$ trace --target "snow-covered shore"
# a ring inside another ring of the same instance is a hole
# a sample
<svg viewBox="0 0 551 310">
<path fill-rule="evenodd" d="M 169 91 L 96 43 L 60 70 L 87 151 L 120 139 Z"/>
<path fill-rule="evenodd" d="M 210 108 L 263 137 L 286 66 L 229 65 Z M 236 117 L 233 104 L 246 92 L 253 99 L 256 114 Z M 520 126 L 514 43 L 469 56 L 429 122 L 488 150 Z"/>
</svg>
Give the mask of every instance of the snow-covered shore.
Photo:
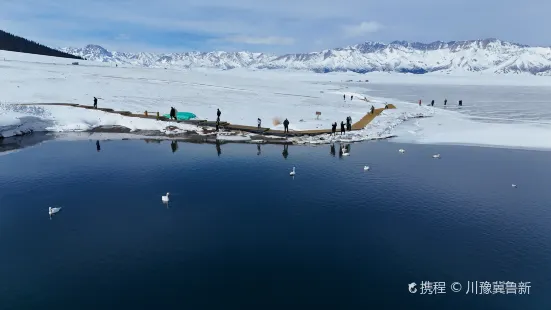
<svg viewBox="0 0 551 310">
<path fill-rule="evenodd" d="M 528 148 L 551 149 L 551 127 L 543 124 L 493 124 L 476 122 L 464 114 L 415 103 L 371 96 L 368 88 L 343 81 L 369 79 L 371 84 L 380 79 L 383 84 L 398 81 L 426 83 L 440 81 L 449 77 L 416 77 L 409 75 L 362 75 L 347 73 L 318 74 L 305 72 L 253 71 L 242 69 L 227 71 L 200 69 L 182 71 L 144 68 L 118 68 L 97 62 L 80 61 L 78 65 L 71 65 L 72 60 L 0 51 L 0 65 L 4 74 L 0 75 L 3 91 L 0 97 L 0 135 L 7 137 L 31 131 L 64 132 L 87 132 L 99 127 L 120 126 L 133 131 L 156 131 L 162 136 L 194 132 L 202 135 L 203 130 L 192 124 L 170 123 L 148 119 L 126 117 L 122 115 L 65 106 L 48 106 L 18 105 L 22 103 L 71 103 L 91 105 L 94 96 L 100 98 L 98 106 L 136 113 L 147 111 L 168 114 L 171 105 L 182 112 L 193 112 L 199 119 L 215 120 L 217 107 L 222 111 L 222 120 L 235 124 L 257 126 L 257 118 L 262 118 L 262 126 L 278 130 L 283 129 L 281 123 L 286 117 L 290 122 L 290 130 L 328 129 L 333 122 L 342 122 L 350 115 L 354 122 L 364 116 L 373 104 L 377 109 L 389 101 L 398 109 L 386 110 L 364 129 L 333 137 L 329 135 L 294 137 L 288 139 L 297 144 L 314 144 L 336 142 L 352 142 L 398 136 L 395 140 L 403 142 L 469 144 Z M 451 80 L 477 82 L 474 77 L 450 77 Z M 217 137 L 221 140 L 235 140 L 237 136 L 223 133 Z M 503 84 L 512 85 L 514 78 L 506 77 Z M 517 81 L 522 85 L 528 83 L 520 76 Z M 244 141 L 252 135 L 238 135 Z M 479 83 L 488 83 L 483 76 Z M 500 84 L 495 78 L 491 85 Z M 315 112 L 322 112 L 318 120 Z M 347 100 L 343 100 L 343 94 L 347 94 Z M 365 97 L 371 102 L 359 100 Z"/>
</svg>

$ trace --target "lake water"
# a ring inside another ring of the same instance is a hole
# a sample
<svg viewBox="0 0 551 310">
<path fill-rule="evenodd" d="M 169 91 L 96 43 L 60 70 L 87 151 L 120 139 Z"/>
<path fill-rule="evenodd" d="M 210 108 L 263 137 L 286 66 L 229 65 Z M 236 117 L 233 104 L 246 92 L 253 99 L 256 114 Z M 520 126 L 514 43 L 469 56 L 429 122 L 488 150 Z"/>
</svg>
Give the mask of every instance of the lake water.
<svg viewBox="0 0 551 310">
<path fill-rule="evenodd" d="M 372 96 L 378 97 L 393 98 L 408 102 L 417 103 L 420 98 L 424 104 L 430 104 L 431 100 L 435 100 L 435 107 L 444 107 L 444 100 L 448 98 L 447 109 L 457 111 L 468 115 L 479 121 L 503 123 L 538 123 L 551 124 L 551 87 L 533 86 L 459 85 L 415 84 L 386 84 L 370 83 L 366 85 L 358 83 L 358 87 L 367 88 Z M 457 109 L 459 99 L 464 101 L 462 109 Z"/>
<path fill-rule="evenodd" d="M 329 146 L 315 147 L 289 146 L 285 155 L 283 146 L 238 145 L 178 144 L 137 141 L 103 141 L 99 153 L 94 141 L 51 141 L 0 157 L 0 309 L 397 309 L 550 309 L 551 301 L 547 290 L 551 287 L 551 157 L 549 152 L 454 146 L 404 145 L 382 141 L 350 145 L 349 157 L 331 156 Z M 466 295 L 467 281 L 493 281 L 530 282 L 530 294 Z M 421 294 L 421 281 L 446 282 L 446 294 Z M 48 206 L 63 206 L 60 212 L 49 219 Z M 450 288 L 451 282 L 462 282 L 462 290 L 454 294 Z M 170 191 L 172 200 L 166 207 L 159 198 Z M 415 295 L 408 291 L 409 282 L 417 282 Z M 294 165 L 298 174 L 293 179 L 288 174 Z M 441 160 L 430 157 L 440 152 Z M 372 168 L 364 173 L 364 164 Z"/>
</svg>

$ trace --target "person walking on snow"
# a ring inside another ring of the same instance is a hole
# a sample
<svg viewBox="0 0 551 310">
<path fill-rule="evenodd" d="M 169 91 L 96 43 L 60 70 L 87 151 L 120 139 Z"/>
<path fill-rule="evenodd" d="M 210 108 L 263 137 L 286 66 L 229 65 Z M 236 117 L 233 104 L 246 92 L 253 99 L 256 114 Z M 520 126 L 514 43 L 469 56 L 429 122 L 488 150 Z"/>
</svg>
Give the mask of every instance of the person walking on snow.
<svg viewBox="0 0 551 310">
<path fill-rule="evenodd" d="M 351 100 L 353 100 L 353 95 L 351 95 Z"/>
<path fill-rule="evenodd" d="M 288 119 L 285 119 L 283 123 L 284 127 L 284 133 L 289 133 L 288 127 L 289 123 Z"/>
<path fill-rule="evenodd" d="M 221 121 L 220 120 L 221 112 L 218 108 L 217 110 L 217 122 Z"/>
<path fill-rule="evenodd" d="M 434 100 L 431 101 L 431 106 L 434 106 Z"/>
<path fill-rule="evenodd" d="M 459 106 L 462 106 L 462 100 L 459 100 Z"/>
<path fill-rule="evenodd" d="M 374 114 L 374 110 L 375 110 L 374 106 L 372 104 L 370 111 L 371 114 Z"/>
<path fill-rule="evenodd" d="M 350 116 L 349 115 L 346 119 L 347 131 L 351 131 L 351 122 L 352 120 Z"/>
<path fill-rule="evenodd" d="M 422 102 L 420 98 L 419 102 L 419 106 L 421 106 Z"/>
<path fill-rule="evenodd" d="M 344 121 L 341 121 L 341 135 L 345 134 L 346 130 L 345 128 L 345 124 Z"/>
<path fill-rule="evenodd" d="M 344 102 L 346 99 L 346 95 L 344 93 L 343 96 Z"/>
<path fill-rule="evenodd" d="M 261 127 L 261 120 L 259 117 L 257 121 L 258 123 L 258 129 L 262 128 Z"/>
<path fill-rule="evenodd" d="M 445 99 L 444 102 L 444 106 L 448 105 L 447 104 L 447 99 Z"/>
<path fill-rule="evenodd" d="M 334 135 L 335 137 L 336 133 L 337 121 L 336 123 L 335 121 L 332 125 L 332 135 Z"/>
<path fill-rule="evenodd" d="M 95 96 L 93 102 L 93 106 L 96 110 L 97 108 L 97 100 L 98 100 Z"/>
</svg>

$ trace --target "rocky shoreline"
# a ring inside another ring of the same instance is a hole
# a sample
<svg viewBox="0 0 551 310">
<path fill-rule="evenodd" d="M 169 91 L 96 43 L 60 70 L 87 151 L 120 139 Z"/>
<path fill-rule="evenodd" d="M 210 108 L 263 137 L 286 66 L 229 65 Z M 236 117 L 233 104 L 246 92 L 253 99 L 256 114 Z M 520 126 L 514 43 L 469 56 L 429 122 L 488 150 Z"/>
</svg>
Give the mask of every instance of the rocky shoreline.
<svg viewBox="0 0 551 310">
<path fill-rule="evenodd" d="M 170 125 L 164 133 L 157 130 L 132 130 L 126 127 L 117 125 L 113 126 L 99 126 L 86 131 L 74 132 L 35 132 L 31 130 L 9 137 L 4 137 L 0 136 L 0 153 L 16 150 L 32 146 L 50 140 L 62 139 L 73 140 L 143 140 L 148 142 L 168 140 L 192 143 L 222 144 L 229 143 L 254 144 L 263 144 L 286 145 L 292 144 L 305 145 L 317 145 L 331 143 L 322 136 L 313 141 L 303 142 L 298 142 L 292 138 L 255 134 L 237 131 L 230 131 L 224 130 L 217 132 L 206 127 L 202 128 L 202 132 L 192 131 L 178 131 L 175 127 L 171 130 Z M 396 137 L 395 134 L 383 137 L 377 137 L 356 141 L 339 141 L 342 142 L 351 143 L 369 140 L 381 140 Z"/>
</svg>

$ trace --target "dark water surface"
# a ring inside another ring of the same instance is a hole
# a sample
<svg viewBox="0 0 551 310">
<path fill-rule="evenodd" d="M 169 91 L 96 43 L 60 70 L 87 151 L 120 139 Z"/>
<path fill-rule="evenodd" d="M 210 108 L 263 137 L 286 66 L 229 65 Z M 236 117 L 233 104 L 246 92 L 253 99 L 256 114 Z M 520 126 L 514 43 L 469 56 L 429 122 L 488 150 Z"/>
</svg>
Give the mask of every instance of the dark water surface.
<svg viewBox="0 0 551 310">
<path fill-rule="evenodd" d="M 283 146 L 262 145 L 260 155 L 256 145 L 212 145 L 152 143 L 141 141 L 104 141 L 98 153 L 94 141 L 67 142 L 53 141 L 0 157 L 0 309 L 396 309 L 551 309 L 551 153 L 545 152 L 469 147 L 408 145 L 380 142 L 352 144 L 349 157 L 330 156 L 330 147 L 289 147 L 287 159 L 282 156 Z M 530 282 L 530 295 L 466 295 L 467 281 L 493 281 Z M 446 282 L 446 294 L 420 295 L 421 281 Z M 48 206 L 63 206 L 62 211 L 49 219 Z M 461 282 L 464 288 L 458 294 L 450 291 L 451 282 Z M 161 203 L 161 195 L 169 191 L 172 199 L 168 207 Z M 416 281 L 418 292 L 411 295 L 406 284 Z M 288 175 L 293 166 L 298 170 L 294 179 Z M 440 152 L 439 161 L 430 156 Z M 370 165 L 370 171 L 363 172 L 364 165 Z M 405 155 L 396 151 L 403 146 Z"/>
</svg>

